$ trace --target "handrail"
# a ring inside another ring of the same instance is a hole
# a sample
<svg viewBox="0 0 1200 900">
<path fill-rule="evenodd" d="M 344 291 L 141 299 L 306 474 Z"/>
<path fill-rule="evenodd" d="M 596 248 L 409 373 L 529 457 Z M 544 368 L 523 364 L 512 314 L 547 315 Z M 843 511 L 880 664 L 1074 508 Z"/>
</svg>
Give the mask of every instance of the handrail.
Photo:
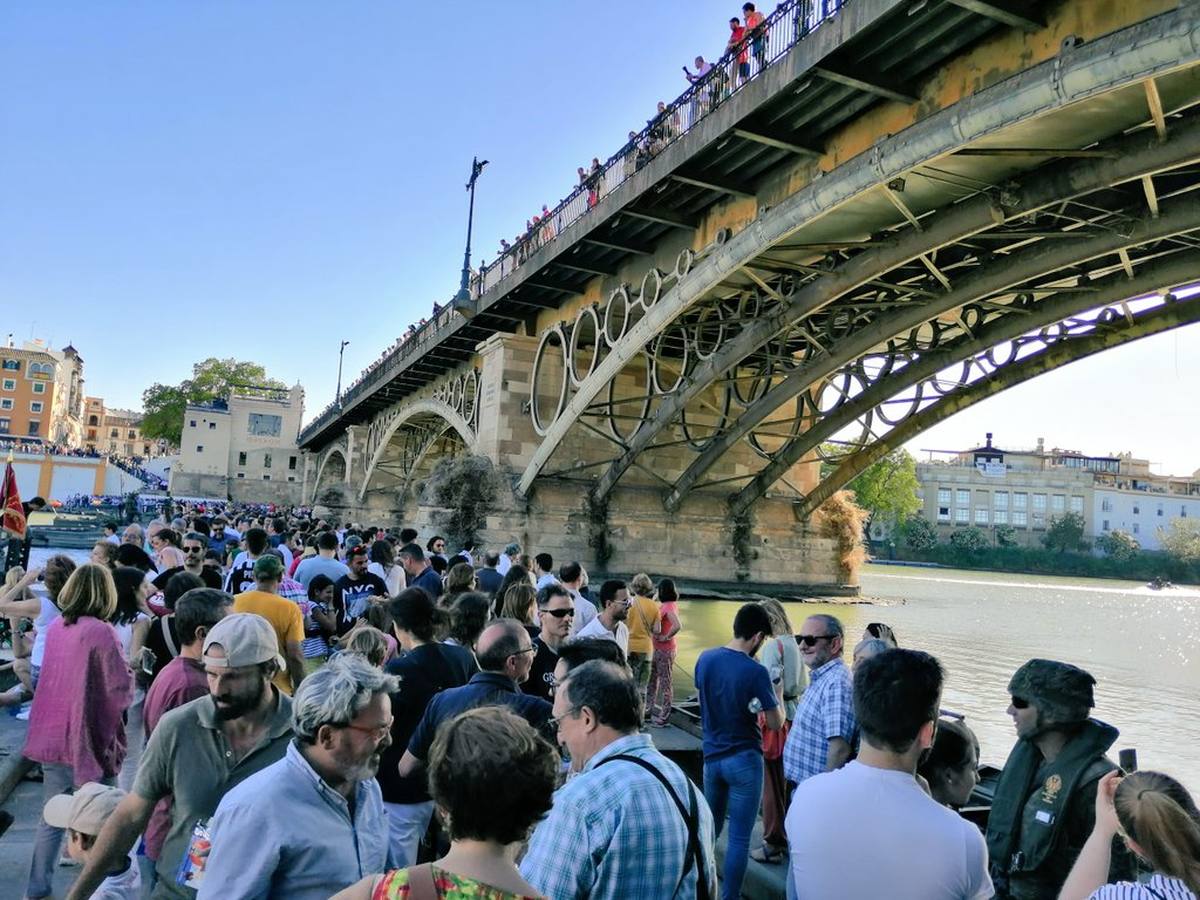
<svg viewBox="0 0 1200 900">
<path fill-rule="evenodd" d="M 489 265 L 483 264 L 469 281 L 471 299 L 477 299 L 511 275 L 538 250 L 552 242 L 585 217 L 599 203 L 658 154 L 697 126 L 700 122 L 846 5 L 851 0 L 784 0 L 741 45 L 726 52 L 710 68 L 613 155 L 591 172 L 561 201 Z M 448 305 L 437 308 L 433 317 L 408 332 L 342 392 L 341 403 L 331 402 L 300 434 L 300 444 L 338 417 L 344 407 L 386 380 L 403 359 L 424 353 L 436 331 L 457 316 Z M 747 68 L 738 71 L 743 59 Z"/>
</svg>

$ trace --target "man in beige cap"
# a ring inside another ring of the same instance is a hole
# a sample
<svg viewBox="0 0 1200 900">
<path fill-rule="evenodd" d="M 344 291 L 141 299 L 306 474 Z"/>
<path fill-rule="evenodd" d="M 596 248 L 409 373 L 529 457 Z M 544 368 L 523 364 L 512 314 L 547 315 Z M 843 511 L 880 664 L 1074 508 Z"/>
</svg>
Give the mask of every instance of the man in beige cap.
<svg viewBox="0 0 1200 900">
<path fill-rule="evenodd" d="M 74 794 L 58 794 L 45 804 L 43 815 L 47 824 L 66 830 L 68 838 L 67 851 L 70 857 L 84 864 L 90 859 L 96 839 L 104 824 L 125 796 L 125 791 L 94 782 L 83 784 Z M 131 855 L 127 855 L 104 872 L 106 876 L 94 895 L 109 900 L 139 900 L 141 893 L 141 882 L 138 868 Z"/>
<path fill-rule="evenodd" d="M 109 870 L 128 854 L 139 834 L 143 833 L 157 800 L 173 792 L 170 827 L 157 864 L 153 898 L 195 898 L 207 852 L 207 823 L 226 793 L 248 777 L 283 758 L 291 735 L 292 701 L 270 683 L 283 664 L 273 628 L 262 616 L 235 612 L 216 623 L 205 638 L 202 652 L 210 694 L 166 713 L 157 724 L 144 751 L 132 792 L 121 801 L 99 834 L 86 865 L 67 897 L 77 900 L 88 899 Z M 185 857 L 192 861 L 179 874 Z"/>
</svg>

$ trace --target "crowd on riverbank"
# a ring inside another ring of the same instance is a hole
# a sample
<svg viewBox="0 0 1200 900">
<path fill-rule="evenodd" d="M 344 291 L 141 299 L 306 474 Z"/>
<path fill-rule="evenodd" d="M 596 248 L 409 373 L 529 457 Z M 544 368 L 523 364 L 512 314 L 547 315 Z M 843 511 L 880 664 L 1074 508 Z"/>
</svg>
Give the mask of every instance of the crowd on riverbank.
<svg viewBox="0 0 1200 900">
<path fill-rule="evenodd" d="M 646 575 L 592 585 L 582 564 L 521 548 L 448 547 L 443 536 L 320 520 L 308 510 L 272 510 L 276 515 L 183 506 L 145 525 L 131 524 L 96 544 L 88 564 L 52 556 L 42 571 L 8 573 L 0 613 L 11 623 L 18 683 L 0 702 L 31 707 L 25 754 L 42 765 L 46 804 L 24 896 L 46 897 L 62 849 L 83 865 L 69 897 L 109 896 L 202 897 L 738 897 L 748 859 L 787 866 L 789 893 L 799 897 L 1194 897 L 1200 882 L 1200 814 L 1182 786 L 1161 773 L 1120 774 L 1106 756 L 1118 731 L 1092 718 L 1094 679 L 1069 663 L 1031 659 L 1008 685 L 1017 741 L 997 785 L 986 833 L 960 814 L 976 785 L 978 745 L 966 724 L 939 715 L 944 673 L 935 657 L 900 644 L 889 626 L 875 622 L 854 642 L 836 617 L 817 614 L 795 624 L 776 600 L 744 604 L 736 614 L 728 644 L 702 652 L 695 669 L 703 738 L 703 788 L 655 748 L 653 738 L 672 715 L 671 673 L 682 622 L 674 583 Z M 1156 871 L 1144 887 L 1106 884 L 1134 876 L 1134 853 Z M 730 836 L 718 879 L 715 839 L 727 828 Z M 761 807 L 764 844 L 751 849 L 750 836 Z"/>
</svg>

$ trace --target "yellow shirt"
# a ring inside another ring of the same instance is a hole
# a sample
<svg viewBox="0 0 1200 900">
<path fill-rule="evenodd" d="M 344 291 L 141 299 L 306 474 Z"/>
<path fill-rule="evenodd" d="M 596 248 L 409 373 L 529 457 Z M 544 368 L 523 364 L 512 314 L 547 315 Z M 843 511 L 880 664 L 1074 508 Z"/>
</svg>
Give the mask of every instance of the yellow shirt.
<svg viewBox="0 0 1200 900">
<path fill-rule="evenodd" d="M 233 607 L 234 612 L 258 614 L 269 622 L 276 633 L 280 655 L 286 659 L 286 644 L 291 641 L 301 643 L 304 637 L 303 618 L 299 606 L 294 602 L 276 594 L 257 590 L 252 590 L 235 595 Z M 273 683 L 284 693 L 291 696 L 292 690 L 291 678 L 285 668 L 274 676 Z"/>
<path fill-rule="evenodd" d="M 660 606 L 658 602 L 650 598 L 638 596 L 633 596 L 626 622 L 629 629 L 629 653 L 652 654 L 652 628 L 660 613 Z"/>
</svg>

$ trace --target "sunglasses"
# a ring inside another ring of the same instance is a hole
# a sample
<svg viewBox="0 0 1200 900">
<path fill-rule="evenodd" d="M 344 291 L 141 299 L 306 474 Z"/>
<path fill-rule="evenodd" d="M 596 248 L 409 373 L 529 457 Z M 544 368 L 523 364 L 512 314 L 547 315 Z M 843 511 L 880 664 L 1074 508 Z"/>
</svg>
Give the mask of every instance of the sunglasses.
<svg viewBox="0 0 1200 900">
<path fill-rule="evenodd" d="M 833 635 L 796 635 L 796 644 L 813 648 L 819 640 L 827 640 L 832 639 Z"/>
<path fill-rule="evenodd" d="M 189 547 L 185 546 L 183 549 L 183 553 L 190 554 L 194 553 L 198 554 L 204 552 L 204 548 L 196 546 Z"/>
<path fill-rule="evenodd" d="M 1030 706 L 1030 702 L 1026 699 L 1014 696 L 1011 696 L 1011 705 L 1016 709 L 1025 709 Z"/>
<path fill-rule="evenodd" d="M 548 614 L 558 619 L 573 616 L 575 611 L 574 608 L 560 608 L 562 609 L 542 610 L 543 613 Z"/>
</svg>

